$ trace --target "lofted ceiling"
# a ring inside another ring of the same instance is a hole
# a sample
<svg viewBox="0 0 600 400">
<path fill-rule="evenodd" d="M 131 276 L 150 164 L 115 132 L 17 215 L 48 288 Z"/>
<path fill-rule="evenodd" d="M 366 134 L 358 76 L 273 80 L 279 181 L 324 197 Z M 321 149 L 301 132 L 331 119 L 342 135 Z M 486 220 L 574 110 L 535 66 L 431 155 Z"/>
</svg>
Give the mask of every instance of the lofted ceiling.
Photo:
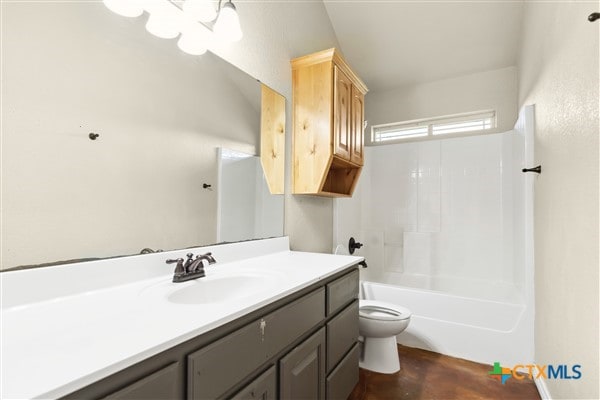
<svg viewBox="0 0 600 400">
<path fill-rule="evenodd" d="M 491 1 L 487 0 L 439 1 L 397 1 L 365 0 L 355 1 L 323 0 L 344 56 L 365 82 L 371 90 L 381 90 L 389 88 L 438 80 L 516 65 L 521 27 L 522 1 Z"/>
</svg>

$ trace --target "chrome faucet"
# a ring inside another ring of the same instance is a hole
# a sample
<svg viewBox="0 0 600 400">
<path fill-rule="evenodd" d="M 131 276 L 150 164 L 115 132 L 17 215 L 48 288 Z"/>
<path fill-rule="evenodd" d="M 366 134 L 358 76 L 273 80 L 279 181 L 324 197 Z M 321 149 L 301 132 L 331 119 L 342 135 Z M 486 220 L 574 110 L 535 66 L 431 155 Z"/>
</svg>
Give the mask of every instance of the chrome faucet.
<svg viewBox="0 0 600 400">
<path fill-rule="evenodd" d="M 155 251 L 150 248 L 145 248 L 141 250 L 140 254 L 148 254 L 160 252 L 164 251 L 160 249 L 159 249 Z"/>
<path fill-rule="evenodd" d="M 171 259 L 167 259 L 165 263 L 169 264 L 176 263 L 176 267 L 174 273 L 173 282 L 183 282 L 194 279 L 200 278 L 205 276 L 204 261 L 207 261 L 209 265 L 216 263 L 216 261 L 210 252 L 205 254 L 196 256 L 195 260 L 193 257 L 193 253 L 188 253 L 186 262 L 183 258 Z"/>
</svg>

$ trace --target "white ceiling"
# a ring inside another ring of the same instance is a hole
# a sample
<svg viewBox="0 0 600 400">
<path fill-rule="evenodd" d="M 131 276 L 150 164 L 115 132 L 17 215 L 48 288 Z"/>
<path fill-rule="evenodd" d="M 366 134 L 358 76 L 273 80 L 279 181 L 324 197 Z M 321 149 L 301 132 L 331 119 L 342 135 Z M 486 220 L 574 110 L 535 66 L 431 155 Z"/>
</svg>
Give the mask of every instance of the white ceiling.
<svg viewBox="0 0 600 400">
<path fill-rule="evenodd" d="M 332 0 L 323 0 L 345 58 L 366 83 L 370 90 L 378 90 L 405 85 L 427 82 L 516 65 L 521 26 L 522 1 L 461 0 L 430 1 Z"/>
</svg>

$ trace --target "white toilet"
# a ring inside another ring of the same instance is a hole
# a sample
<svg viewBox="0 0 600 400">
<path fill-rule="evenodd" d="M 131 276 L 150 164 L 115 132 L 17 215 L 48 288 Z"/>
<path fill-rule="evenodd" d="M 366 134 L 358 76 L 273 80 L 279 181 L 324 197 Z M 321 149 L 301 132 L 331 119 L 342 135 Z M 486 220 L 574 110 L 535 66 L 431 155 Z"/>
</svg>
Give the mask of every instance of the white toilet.
<svg viewBox="0 0 600 400">
<path fill-rule="evenodd" d="M 400 364 L 397 349 L 396 335 L 405 330 L 410 321 L 411 314 L 410 310 L 394 304 L 371 300 L 361 300 L 359 302 L 359 333 L 364 338 L 362 353 L 360 359 L 360 367 L 369 370 L 381 373 L 394 373 L 400 371 Z"/>
</svg>

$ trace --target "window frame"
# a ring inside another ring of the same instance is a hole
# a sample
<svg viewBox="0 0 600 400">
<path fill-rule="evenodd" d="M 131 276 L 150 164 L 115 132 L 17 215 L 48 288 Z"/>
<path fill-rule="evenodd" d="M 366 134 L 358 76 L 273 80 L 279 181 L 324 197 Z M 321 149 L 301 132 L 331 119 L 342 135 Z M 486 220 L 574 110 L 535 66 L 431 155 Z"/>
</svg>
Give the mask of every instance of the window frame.
<svg viewBox="0 0 600 400">
<path fill-rule="evenodd" d="M 371 126 L 371 145 L 380 145 L 398 143 L 410 141 L 419 141 L 478 135 L 494 133 L 497 127 L 497 111 L 490 109 L 435 117 L 374 125 Z M 455 123 L 477 121 L 479 116 L 482 121 L 488 118 L 490 119 L 490 127 L 482 129 L 460 131 L 449 133 L 434 133 L 434 126 Z M 378 138 L 384 131 L 393 132 L 396 127 L 398 131 L 411 129 L 426 128 L 428 132 L 424 135 L 412 135 L 400 136 L 393 139 L 386 139 L 382 140 Z"/>
</svg>

